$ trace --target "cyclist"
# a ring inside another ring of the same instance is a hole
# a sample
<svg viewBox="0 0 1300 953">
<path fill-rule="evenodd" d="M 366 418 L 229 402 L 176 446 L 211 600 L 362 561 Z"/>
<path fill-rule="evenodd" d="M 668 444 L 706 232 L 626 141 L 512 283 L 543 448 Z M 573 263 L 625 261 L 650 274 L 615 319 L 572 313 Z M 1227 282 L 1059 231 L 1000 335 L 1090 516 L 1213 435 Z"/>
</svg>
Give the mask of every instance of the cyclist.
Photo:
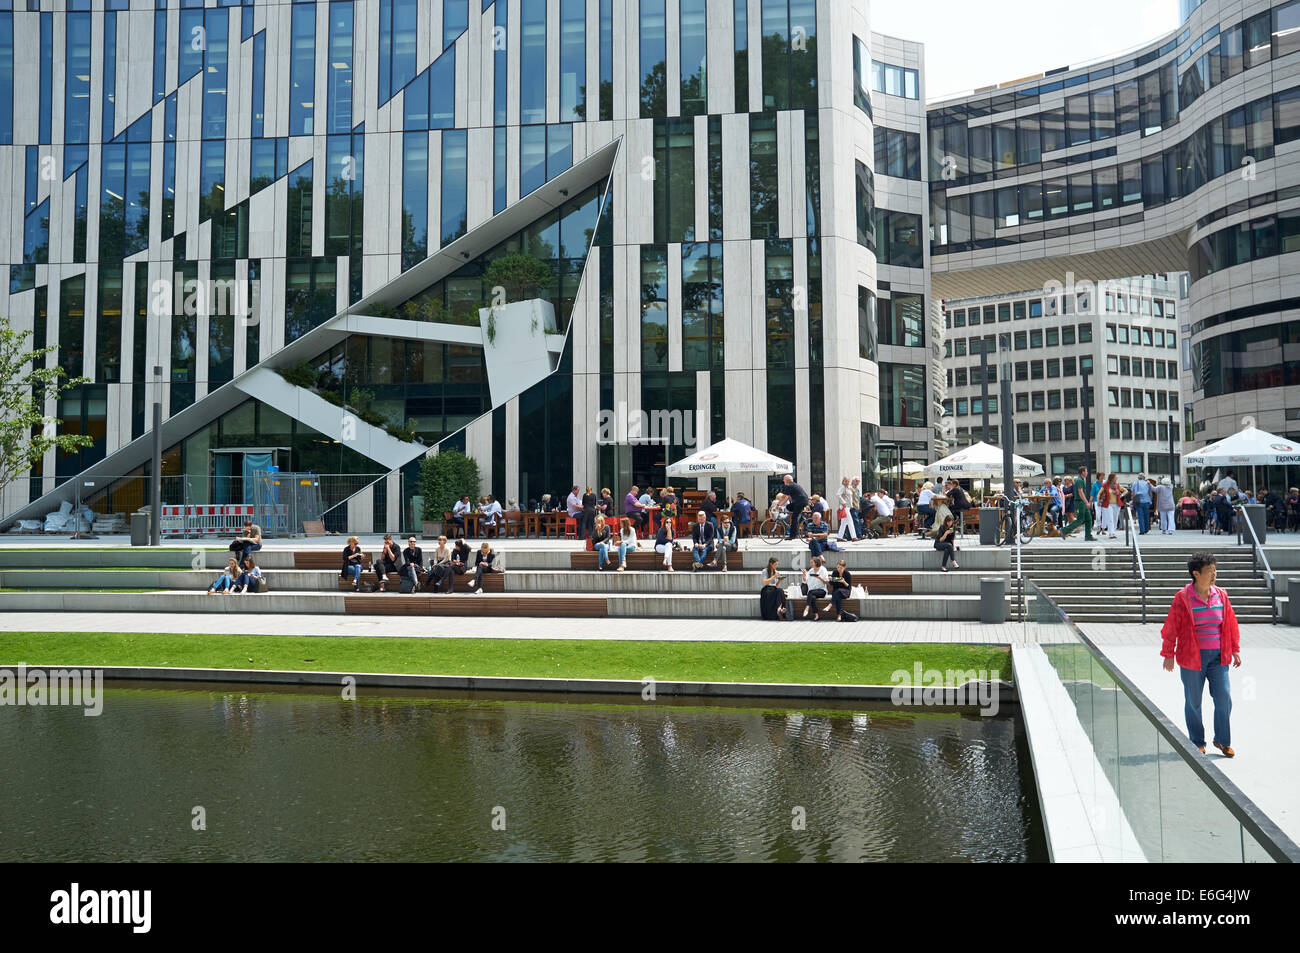
<svg viewBox="0 0 1300 953">
<path fill-rule="evenodd" d="M 786 474 L 783 478 L 783 491 L 776 498 L 773 504 L 773 512 L 783 506 L 787 509 L 789 520 L 788 539 L 794 539 L 799 536 L 803 512 L 809 503 L 809 494 L 796 482 L 791 474 Z"/>
</svg>

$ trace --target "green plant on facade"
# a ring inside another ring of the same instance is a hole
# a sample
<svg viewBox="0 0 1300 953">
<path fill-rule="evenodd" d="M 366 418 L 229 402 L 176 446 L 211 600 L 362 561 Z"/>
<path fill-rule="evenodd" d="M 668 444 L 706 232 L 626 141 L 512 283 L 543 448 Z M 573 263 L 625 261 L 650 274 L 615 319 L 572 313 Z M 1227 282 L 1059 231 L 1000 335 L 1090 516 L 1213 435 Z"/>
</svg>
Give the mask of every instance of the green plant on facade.
<svg viewBox="0 0 1300 953">
<path fill-rule="evenodd" d="M 290 384 L 307 389 L 312 389 L 318 384 L 320 372 L 307 361 L 303 361 L 290 368 L 276 368 L 277 372 Z"/>
<path fill-rule="evenodd" d="M 531 255 L 523 253 L 512 253 L 494 259 L 486 269 L 485 284 L 492 289 L 501 288 L 504 292 L 506 304 L 526 300 L 539 296 L 551 286 L 553 276 L 549 265 Z M 492 296 L 493 303 L 500 303 L 494 289 Z"/>
<path fill-rule="evenodd" d="M 481 477 L 478 465 L 474 460 L 458 450 L 446 450 L 433 455 L 426 456 L 421 460 L 420 473 L 420 490 L 424 500 L 423 520 L 441 520 L 444 513 L 451 512 L 455 504 L 466 493 L 474 500 L 479 496 L 481 485 Z"/>
</svg>

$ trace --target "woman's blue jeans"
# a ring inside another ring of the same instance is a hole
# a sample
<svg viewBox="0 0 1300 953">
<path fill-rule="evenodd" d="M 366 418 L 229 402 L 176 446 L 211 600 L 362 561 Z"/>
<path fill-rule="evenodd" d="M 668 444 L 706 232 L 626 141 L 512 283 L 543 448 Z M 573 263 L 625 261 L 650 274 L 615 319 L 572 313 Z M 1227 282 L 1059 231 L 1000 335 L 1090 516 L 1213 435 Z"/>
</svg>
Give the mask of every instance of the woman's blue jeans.
<svg viewBox="0 0 1300 953">
<path fill-rule="evenodd" d="M 1185 715 L 1189 738 L 1196 747 L 1205 747 L 1204 725 L 1201 711 L 1205 683 L 1209 683 L 1210 694 L 1214 705 L 1214 741 L 1226 747 L 1230 746 L 1230 729 L 1229 720 L 1232 706 L 1229 688 L 1229 668 L 1222 664 L 1220 649 L 1203 649 L 1200 653 L 1202 667 L 1198 670 L 1179 667 L 1185 694 Z"/>
</svg>

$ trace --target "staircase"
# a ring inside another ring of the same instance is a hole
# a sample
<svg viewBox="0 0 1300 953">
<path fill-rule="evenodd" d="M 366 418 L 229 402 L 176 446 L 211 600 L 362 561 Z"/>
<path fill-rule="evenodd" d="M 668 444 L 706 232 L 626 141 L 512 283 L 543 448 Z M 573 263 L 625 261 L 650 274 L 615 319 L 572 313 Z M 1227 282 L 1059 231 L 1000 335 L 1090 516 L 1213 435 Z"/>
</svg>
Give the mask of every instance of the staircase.
<svg viewBox="0 0 1300 953">
<path fill-rule="evenodd" d="M 1131 550 L 1114 547 L 1105 551 L 1105 561 L 1094 567 L 1095 556 L 1088 550 L 1024 551 L 1024 575 L 1077 622 L 1141 623 L 1142 594 L 1141 583 L 1133 574 Z M 1250 551 L 1216 554 L 1217 585 L 1227 590 L 1239 623 L 1272 623 L 1270 592 L 1265 582 L 1252 573 Z M 1162 625 L 1174 595 L 1190 581 L 1186 554 L 1178 552 L 1164 553 L 1149 550 L 1142 553 L 1147 579 L 1147 623 Z M 1279 599 L 1279 617 L 1286 604 Z"/>
</svg>

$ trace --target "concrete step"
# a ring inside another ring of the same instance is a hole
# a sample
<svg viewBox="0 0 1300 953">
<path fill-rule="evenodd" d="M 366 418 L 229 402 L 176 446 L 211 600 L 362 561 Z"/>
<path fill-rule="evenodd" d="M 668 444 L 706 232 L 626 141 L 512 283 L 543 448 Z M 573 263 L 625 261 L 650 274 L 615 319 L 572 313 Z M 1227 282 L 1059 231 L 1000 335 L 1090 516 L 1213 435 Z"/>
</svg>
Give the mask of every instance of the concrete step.
<svg viewBox="0 0 1300 953">
<path fill-rule="evenodd" d="M 759 594 L 679 594 L 669 598 L 641 595 L 483 593 L 479 594 L 410 595 L 267 592 L 262 594 L 224 596 L 193 592 L 109 593 L 34 592 L 30 593 L 0 593 L 0 612 L 131 612 L 208 613 L 389 615 L 393 614 L 483 616 L 678 618 L 695 623 L 711 619 L 758 619 Z M 912 596 L 877 596 L 845 602 L 847 607 L 864 619 L 978 620 L 981 601 L 977 595 L 953 594 Z M 1013 612 L 1011 600 L 1007 601 L 1009 619 Z M 802 612 L 803 598 L 795 600 Z"/>
<path fill-rule="evenodd" d="M 544 594 L 640 594 L 671 598 L 684 594 L 757 594 L 763 574 L 758 569 L 723 572 L 715 569 L 666 571 L 524 570 L 508 569 L 502 576 L 489 576 L 488 580 L 501 584 L 505 592 Z M 0 570 L 0 589 L 85 591 L 107 589 L 150 589 L 201 593 L 210 587 L 216 574 L 209 570 L 159 570 L 113 571 L 102 570 Z M 999 574 L 1010 579 L 1006 572 L 971 572 L 964 569 L 947 573 L 912 571 L 854 571 L 855 584 L 865 585 L 871 593 L 978 594 L 981 578 Z M 337 570 L 266 570 L 265 577 L 271 593 L 307 593 L 340 591 Z M 794 570 L 787 570 L 787 582 L 798 581 Z M 373 581 L 373 575 L 363 573 L 363 582 Z"/>
</svg>

